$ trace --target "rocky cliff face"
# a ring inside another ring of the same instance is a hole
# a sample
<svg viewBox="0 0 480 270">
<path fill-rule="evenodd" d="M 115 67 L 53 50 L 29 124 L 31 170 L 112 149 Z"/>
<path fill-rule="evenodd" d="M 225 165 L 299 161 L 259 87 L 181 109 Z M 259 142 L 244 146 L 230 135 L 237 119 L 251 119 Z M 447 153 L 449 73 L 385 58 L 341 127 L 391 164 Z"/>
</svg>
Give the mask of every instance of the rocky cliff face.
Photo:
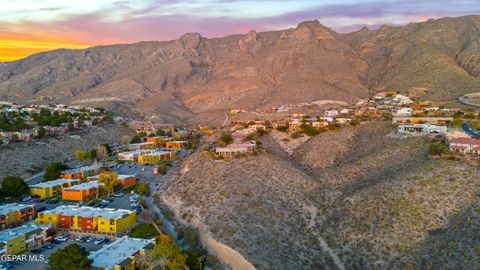
<svg viewBox="0 0 480 270">
<path fill-rule="evenodd" d="M 222 38 L 208 39 L 196 33 L 185 34 L 177 40 L 162 42 L 143 42 L 127 45 L 100 46 L 82 50 L 59 50 L 36 54 L 22 60 L 0 65 L 0 98 L 17 99 L 30 99 L 41 96 L 53 96 L 60 102 L 89 103 L 93 100 L 105 103 L 116 103 L 142 113 L 161 114 L 169 120 L 188 119 L 196 114 L 220 112 L 228 108 L 237 107 L 249 109 L 287 103 L 303 102 L 324 99 L 350 100 L 368 95 L 372 91 L 391 89 L 407 91 L 415 87 L 427 89 L 429 97 L 438 100 L 450 100 L 459 95 L 480 90 L 479 16 L 447 18 L 398 27 L 384 26 L 374 32 L 365 28 L 351 34 L 339 34 L 315 21 L 302 22 L 296 28 L 280 31 L 259 33 L 252 31 L 244 35 L 233 35 Z"/>
</svg>

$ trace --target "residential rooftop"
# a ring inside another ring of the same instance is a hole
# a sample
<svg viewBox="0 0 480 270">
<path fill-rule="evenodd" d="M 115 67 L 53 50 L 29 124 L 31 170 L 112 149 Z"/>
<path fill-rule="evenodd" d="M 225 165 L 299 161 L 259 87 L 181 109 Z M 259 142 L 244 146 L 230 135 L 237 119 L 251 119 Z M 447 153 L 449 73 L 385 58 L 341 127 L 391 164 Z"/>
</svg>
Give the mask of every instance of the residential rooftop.
<svg viewBox="0 0 480 270">
<path fill-rule="evenodd" d="M 68 183 L 78 182 L 80 180 L 74 179 L 70 179 L 60 178 L 62 179 L 58 179 L 50 181 L 40 183 L 32 185 L 29 186 L 32 188 L 45 188 L 52 187 L 65 184 Z"/>
<path fill-rule="evenodd" d="M 99 169 L 103 167 L 108 166 L 108 165 L 101 163 L 97 163 L 99 164 L 93 164 L 88 166 L 84 166 L 77 168 L 66 170 L 65 170 L 60 173 L 65 174 L 70 174 L 82 171 L 92 170 Z"/>
<path fill-rule="evenodd" d="M 30 233 L 36 231 L 40 231 L 44 229 L 45 227 L 32 222 L 25 224 L 21 226 L 10 229 L 5 230 L 0 232 L 0 242 L 6 242 L 12 239 L 14 239 L 22 235 Z"/>
<path fill-rule="evenodd" d="M 133 177 L 135 177 L 135 175 L 117 175 L 117 179 L 121 180 Z M 89 177 L 91 183 L 93 181 L 98 181 L 99 175 L 97 175 Z"/>
<path fill-rule="evenodd" d="M 96 181 L 92 181 L 83 183 L 66 188 L 63 190 L 75 191 L 88 190 L 93 188 L 97 188 L 104 185 L 103 183 L 98 183 L 98 181 L 94 180 Z"/>
<path fill-rule="evenodd" d="M 100 268 L 107 270 L 112 269 L 116 266 L 123 266 L 127 265 L 130 261 L 132 256 L 136 253 L 141 250 L 146 249 L 153 247 L 155 240 L 153 239 L 149 239 L 131 238 L 127 236 L 123 236 L 110 244 L 93 253 L 88 256 L 89 259 L 93 260 L 92 266 Z"/>
<path fill-rule="evenodd" d="M 45 211 L 44 213 L 48 214 L 48 213 L 65 215 L 66 216 L 70 216 L 93 217 L 100 217 L 106 219 L 118 219 L 126 216 L 132 213 L 134 211 L 124 209 L 102 208 L 91 207 L 87 206 L 82 206 L 80 207 L 72 205 L 63 205 L 53 209 Z"/>
<path fill-rule="evenodd" d="M 34 207 L 34 205 L 23 204 L 13 203 L 9 203 L 11 204 L 0 205 L 0 216 L 3 216 L 8 214 L 9 213 L 27 208 Z"/>
</svg>

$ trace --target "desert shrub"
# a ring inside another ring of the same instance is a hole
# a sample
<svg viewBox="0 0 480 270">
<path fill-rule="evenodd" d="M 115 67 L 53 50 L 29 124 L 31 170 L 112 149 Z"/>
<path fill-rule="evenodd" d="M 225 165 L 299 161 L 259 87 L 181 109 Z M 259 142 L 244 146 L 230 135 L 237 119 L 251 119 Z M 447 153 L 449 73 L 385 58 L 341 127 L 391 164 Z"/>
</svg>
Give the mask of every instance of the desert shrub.
<svg viewBox="0 0 480 270">
<path fill-rule="evenodd" d="M 300 127 L 305 134 L 310 137 L 318 135 L 320 132 L 315 128 L 311 126 L 306 124 L 302 124 Z"/>
<path fill-rule="evenodd" d="M 285 125 L 279 126 L 275 129 L 277 129 L 277 131 L 282 132 L 287 132 L 289 129 L 289 125 L 287 124 Z"/>
</svg>

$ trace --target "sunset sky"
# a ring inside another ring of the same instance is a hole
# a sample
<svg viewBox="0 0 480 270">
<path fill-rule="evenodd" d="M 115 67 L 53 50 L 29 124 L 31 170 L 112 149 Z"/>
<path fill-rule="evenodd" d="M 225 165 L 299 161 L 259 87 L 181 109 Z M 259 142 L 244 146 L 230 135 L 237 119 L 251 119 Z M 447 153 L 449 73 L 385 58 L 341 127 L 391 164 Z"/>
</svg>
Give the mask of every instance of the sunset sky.
<svg viewBox="0 0 480 270">
<path fill-rule="evenodd" d="M 341 32 L 351 32 L 364 26 L 375 28 L 382 24 L 400 25 L 410 22 L 424 21 L 429 18 L 452 17 L 475 14 L 480 14 L 480 1 L 476 0 L 388 0 L 271 0 L 258 1 L 248 0 L 131 0 L 0 0 L 0 62 L 10 61 L 25 57 L 36 52 L 62 48 L 84 48 L 89 46 L 119 43 L 130 43 L 146 40 L 163 40 L 174 39 L 186 32 L 197 32 L 207 37 L 217 37 L 237 33 L 245 33 L 252 29 L 259 31 L 273 30 L 294 27 L 301 21 L 317 19 L 323 24 Z"/>
</svg>

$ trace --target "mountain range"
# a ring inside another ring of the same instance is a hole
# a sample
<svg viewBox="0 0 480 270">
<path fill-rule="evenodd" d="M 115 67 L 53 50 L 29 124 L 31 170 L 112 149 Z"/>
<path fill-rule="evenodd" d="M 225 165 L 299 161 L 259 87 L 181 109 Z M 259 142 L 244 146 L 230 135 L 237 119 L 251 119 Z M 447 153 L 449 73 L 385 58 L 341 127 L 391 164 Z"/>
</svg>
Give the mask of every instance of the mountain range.
<svg viewBox="0 0 480 270">
<path fill-rule="evenodd" d="M 450 101 L 463 94 L 480 91 L 480 16 L 468 16 L 456 18 L 445 18 L 395 27 L 385 25 L 376 30 L 362 29 L 356 32 L 345 34 L 338 33 L 316 21 L 302 22 L 295 28 L 278 31 L 256 33 L 252 30 L 246 34 L 208 39 L 197 33 L 188 33 L 174 41 L 151 41 L 125 45 L 99 46 L 81 50 L 71 50 L 63 49 L 35 54 L 20 60 L 0 65 L 0 99 L 15 101 L 33 100 L 42 97 L 54 98 L 55 102 L 104 106 L 120 113 L 135 112 L 148 116 L 157 115 L 163 121 L 183 121 L 208 117 L 222 117 L 225 109 L 236 108 L 246 109 L 267 108 L 281 104 L 289 104 L 327 99 L 349 101 L 368 96 L 377 91 L 392 90 L 407 92 L 417 88 L 424 89 L 421 93 L 426 98 L 437 101 Z"/>
</svg>

